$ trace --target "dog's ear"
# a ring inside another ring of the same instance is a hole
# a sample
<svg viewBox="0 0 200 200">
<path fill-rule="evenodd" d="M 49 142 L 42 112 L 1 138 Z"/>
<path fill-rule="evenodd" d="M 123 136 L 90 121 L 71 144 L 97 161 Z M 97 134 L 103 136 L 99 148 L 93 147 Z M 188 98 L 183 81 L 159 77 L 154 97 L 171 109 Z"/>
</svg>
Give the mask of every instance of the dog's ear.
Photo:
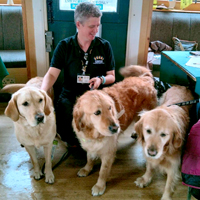
<svg viewBox="0 0 200 200">
<path fill-rule="evenodd" d="M 143 118 L 140 118 L 140 120 L 134 124 L 134 128 L 137 134 L 139 142 L 140 141 L 144 141 L 143 132 Z"/>
<path fill-rule="evenodd" d="M 73 113 L 73 117 L 76 127 L 78 131 L 81 131 L 84 127 L 85 126 L 83 120 L 82 121 L 83 116 L 83 112 L 81 108 L 79 103 L 77 102 L 75 106 L 74 105 Z"/>
<path fill-rule="evenodd" d="M 47 115 L 48 116 L 51 112 L 52 104 L 52 100 L 47 94 L 44 90 L 40 90 L 40 92 L 44 95 L 45 103 L 44 111 L 45 115 Z"/>
<path fill-rule="evenodd" d="M 143 132 L 143 117 L 142 117 L 147 111 L 146 110 L 142 110 L 141 113 L 140 111 L 138 116 L 140 117 L 139 121 L 134 124 L 134 130 L 136 131 L 138 138 L 138 140 L 143 142 L 144 141 Z"/>
<path fill-rule="evenodd" d="M 18 121 L 19 117 L 19 113 L 16 101 L 17 97 L 18 96 L 14 94 L 9 102 L 7 108 L 6 106 L 5 112 L 4 112 L 6 116 L 10 117 L 14 122 L 17 121 Z"/>
<path fill-rule="evenodd" d="M 173 143 L 175 148 L 177 148 L 177 149 L 181 147 L 183 143 L 183 140 L 182 135 L 180 130 L 178 130 L 178 131 L 174 133 Z"/>
<path fill-rule="evenodd" d="M 174 122 L 169 125 L 172 126 L 173 126 L 173 133 L 170 139 L 169 146 L 169 152 L 172 153 L 177 149 L 178 149 L 182 146 L 183 142 L 183 139 L 180 128 L 179 128 Z"/>
<path fill-rule="evenodd" d="M 76 127 L 78 131 L 83 131 L 85 135 L 86 134 L 89 137 L 93 137 L 94 129 L 94 128 L 93 124 L 89 123 L 90 120 L 86 120 L 85 115 L 84 117 L 84 113 L 79 102 L 77 102 L 74 107 L 73 112 L 73 118 L 74 124 Z"/>
<path fill-rule="evenodd" d="M 168 107 L 170 113 L 172 118 L 172 122 L 170 123 L 171 129 L 172 127 L 173 132 L 171 140 L 171 144 L 172 144 L 174 149 L 172 150 L 176 150 L 182 147 L 184 140 L 185 130 L 189 127 L 185 124 L 188 124 L 189 120 L 188 116 L 187 115 L 183 109 L 178 106 L 175 105 L 173 106 Z"/>
</svg>

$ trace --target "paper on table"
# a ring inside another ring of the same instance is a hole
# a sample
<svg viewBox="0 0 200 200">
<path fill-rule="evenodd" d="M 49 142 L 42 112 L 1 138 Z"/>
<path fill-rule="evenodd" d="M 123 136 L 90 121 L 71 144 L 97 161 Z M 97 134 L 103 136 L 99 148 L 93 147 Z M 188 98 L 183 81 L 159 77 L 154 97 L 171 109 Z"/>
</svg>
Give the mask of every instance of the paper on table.
<svg viewBox="0 0 200 200">
<path fill-rule="evenodd" d="M 191 57 L 190 59 L 185 65 L 189 66 L 194 67 L 200 68 L 200 56 L 193 56 L 195 57 Z"/>
<path fill-rule="evenodd" d="M 190 51 L 190 53 L 191 55 L 200 56 L 200 51 Z"/>
</svg>

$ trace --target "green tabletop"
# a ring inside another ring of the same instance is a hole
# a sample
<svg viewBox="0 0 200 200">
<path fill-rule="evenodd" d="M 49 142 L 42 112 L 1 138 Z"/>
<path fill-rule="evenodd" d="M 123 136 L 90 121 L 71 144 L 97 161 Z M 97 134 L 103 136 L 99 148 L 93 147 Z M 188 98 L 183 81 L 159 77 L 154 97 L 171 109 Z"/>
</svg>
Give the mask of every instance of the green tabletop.
<svg viewBox="0 0 200 200">
<path fill-rule="evenodd" d="M 195 91 L 199 96 L 200 94 L 200 68 L 196 67 L 193 67 L 185 65 L 190 59 L 192 55 L 191 55 L 189 51 L 163 51 L 161 54 L 161 61 L 160 74 L 160 78 L 161 80 L 169 83 L 182 85 L 186 85 L 190 84 L 189 79 L 187 78 L 189 78 L 194 82 L 195 86 Z"/>
<path fill-rule="evenodd" d="M 6 75 L 7 76 L 9 74 L 0 56 L 0 88 L 2 88 L 2 81 Z"/>
</svg>

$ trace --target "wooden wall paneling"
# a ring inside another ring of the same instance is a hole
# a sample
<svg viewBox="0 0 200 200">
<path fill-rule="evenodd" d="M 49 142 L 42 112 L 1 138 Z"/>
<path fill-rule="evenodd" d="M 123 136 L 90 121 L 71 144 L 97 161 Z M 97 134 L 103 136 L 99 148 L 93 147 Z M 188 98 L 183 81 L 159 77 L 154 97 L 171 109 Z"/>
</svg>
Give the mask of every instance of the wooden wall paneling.
<svg viewBox="0 0 200 200">
<path fill-rule="evenodd" d="M 27 0 L 22 0 L 22 9 L 23 19 L 24 35 L 25 45 L 26 55 L 27 73 L 28 79 L 37 76 L 36 56 L 35 51 L 34 27 L 33 16 L 32 4 L 32 0 L 26 1 Z"/>
<path fill-rule="evenodd" d="M 21 0 L 13 0 L 14 4 L 21 4 Z M 0 4 L 7 4 L 7 0 L 0 0 Z"/>
<path fill-rule="evenodd" d="M 9 74 L 9 75 L 5 77 L 7 78 L 13 78 L 15 79 L 15 83 L 26 83 L 28 81 L 27 74 L 27 69 L 25 68 L 7 68 L 7 70 Z"/>
<path fill-rule="evenodd" d="M 148 65 L 147 64 L 148 46 L 149 48 L 150 36 L 151 24 L 152 16 L 153 0 L 143 0 L 142 8 L 141 25 L 140 34 L 140 38 L 138 54 L 138 64 L 144 66 Z"/>
</svg>

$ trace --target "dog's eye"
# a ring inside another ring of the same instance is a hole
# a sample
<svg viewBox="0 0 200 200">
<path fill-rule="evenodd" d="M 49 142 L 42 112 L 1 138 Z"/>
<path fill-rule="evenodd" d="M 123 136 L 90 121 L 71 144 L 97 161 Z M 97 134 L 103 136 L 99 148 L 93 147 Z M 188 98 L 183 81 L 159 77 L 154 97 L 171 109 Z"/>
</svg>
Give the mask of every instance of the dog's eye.
<svg viewBox="0 0 200 200">
<path fill-rule="evenodd" d="M 165 137 L 167 135 L 165 133 L 161 133 L 160 135 L 161 137 Z"/>
<path fill-rule="evenodd" d="M 93 114 L 98 115 L 102 114 L 101 113 L 101 112 L 102 111 L 98 110 Z"/>
<path fill-rule="evenodd" d="M 111 110 L 111 106 L 107 109 Z"/>
<path fill-rule="evenodd" d="M 27 106 L 28 106 L 28 102 L 27 101 L 22 104 L 22 105 Z"/>
<path fill-rule="evenodd" d="M 39 103 L 40 103 L 44 100 L 42 99 L 43 98 L 39 99 Z"/>
<path fill-rule="evenodd" d="M 151 134 L 151 131 L 152 130 L 148 129 L 146 130 L 148 134 Z"/>
</svg>

